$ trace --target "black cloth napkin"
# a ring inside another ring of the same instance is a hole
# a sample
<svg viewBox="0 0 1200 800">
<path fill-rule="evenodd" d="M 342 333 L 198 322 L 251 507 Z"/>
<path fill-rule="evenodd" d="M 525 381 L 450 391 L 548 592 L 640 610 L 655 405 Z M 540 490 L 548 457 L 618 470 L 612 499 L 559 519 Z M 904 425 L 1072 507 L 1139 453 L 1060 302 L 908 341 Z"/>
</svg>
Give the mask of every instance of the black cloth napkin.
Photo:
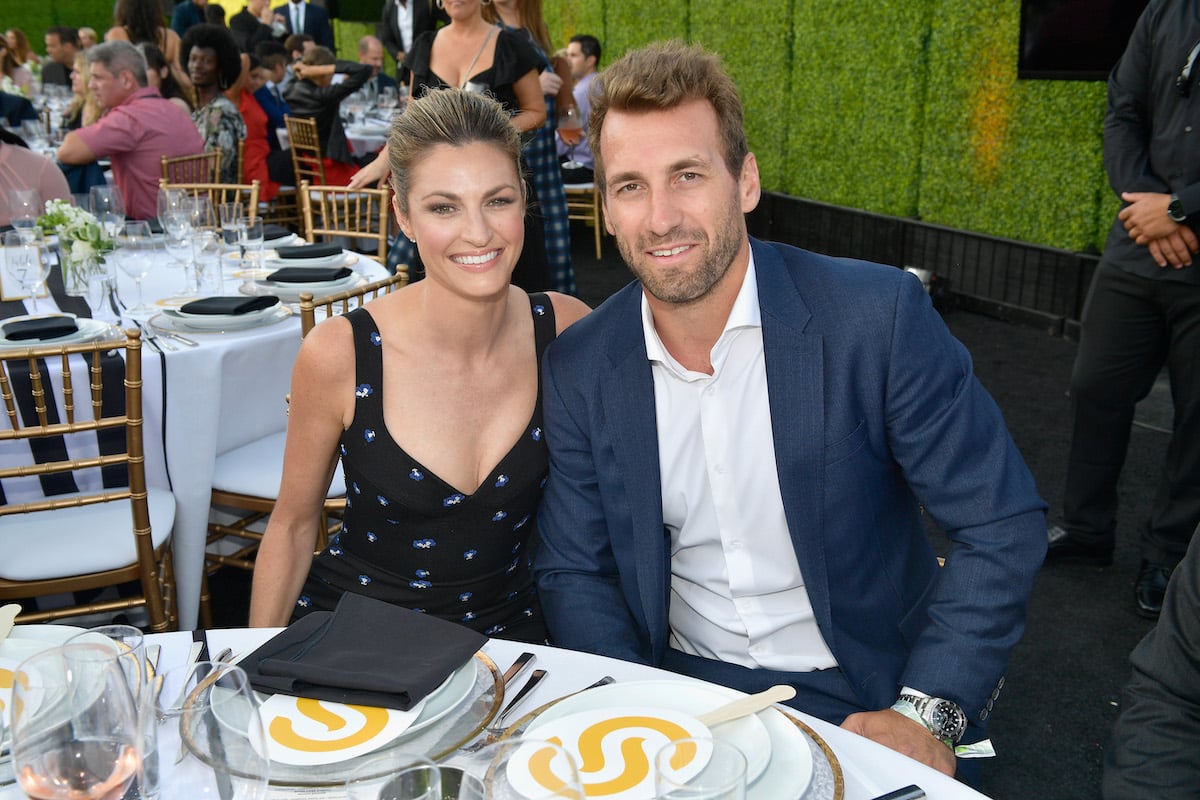
<svg viewBox="0 0 1200 800">
<path fill-rule="evenodd" d="M 214 296 L 186 303 L 178 310 L 187 314 L 224 315 L 228 316 L 244 314 L 268 308 L 279 303 L 279 298 L 271 296 L 246 297 L 242 296 Z"/>
<path fill-rule="evenodd" d="M 334 612 L 318 611 L 304 616 L 239 662 L 256 690 L 342 703 L 408 710 L 445 681 L 457 669 L 465 665 L 486 642 L 488 637 L 457 624 L 358 594 L 344 592 Z"/>
<path fill-rule="evenodd" d="M 342 253 L 342 248 L 334 244 L 312 244 L 304 245 L 280 247 L 276 250 L 279 259 L 314 259 L 332 256 Z"/>
<path fill-rule="evenodd" d="M 281 283 L 303 283 L 330 282 L 343 279 L 353 274 L 353 270 L 346 267 L 332 267 L 328 268 L 312 267 L 284 267 L 267 276 L 266 281 Z"/>
<path fill-rule="evenodd" d="M 2 326 L 5 338 L 11 341 L 28 340 L 41 340 L 57 338 L 77 332 L 78 328 L 75 318 L 62 316 L 47 317 L 21 320 L 7 323 Z"/>
<path fill-rule="evenodd" d="M 293 232 L 284 226 L 272 223 L 267 223 L 263 225 L 263 235 L 264 241 L 269 241 L 286 237 L 291 236 Z"/>
</svg>

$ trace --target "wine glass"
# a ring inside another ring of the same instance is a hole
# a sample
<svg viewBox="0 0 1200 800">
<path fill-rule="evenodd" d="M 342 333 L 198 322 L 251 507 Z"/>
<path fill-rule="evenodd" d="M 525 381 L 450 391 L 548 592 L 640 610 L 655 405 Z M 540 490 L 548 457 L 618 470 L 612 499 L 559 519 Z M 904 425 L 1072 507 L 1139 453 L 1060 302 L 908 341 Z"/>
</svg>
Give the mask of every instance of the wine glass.
<svg viewBox="0 0 1200 800">
<path fill-rule="evenodd" d="M 165 228 L 168 218 L 177 215 L 188 215 L 193 202 L 191 194 L 184 189 L 160 188 L 158 192 L 156 209 L 158 218 Z"/>
<path fill-rule="evenodd" d="M 218 798 L 234 800 L 260 800 L 266 797 L 269 777 L 267 745 L 258 705 L 245 672 L 239 667 L 223 662 L 198 662 L 166 670 L 155 683 L 156 696 L 152 705 L 156 722 L 154 736 L 155 750 L 145 758 L 143 799 L 148 800 L 186 798 Z"/>
<path fill-rule="evenodd" d="M 22 790 L 30 797 L 48 800 L 87 798 L 114 800 L 123 797 L 138 771 L 142 754 L 135 705 L 124 675 L 110 649 L 94 644 L 68 644 L 33 655 L 18 666 L 14 677 L 12 715 L 12 755 L 14 771 Z"/>
<path fill-rule="evenodd" d="M 137 288 L 137 302 L 135 306 L 125 311 L 125 315 L 133 319 L 146 319 L 156 313 L 155 309 L 145 304 L 142 291 L 142 282 L 154 264 L 160 254 L 160 243 L 153 238 L 148 221 L 133 221 L 125 223 L 123 234 L 116 241 L 117 247 L 113 252 L 113 256 L 121 270 L 134 280 Z"/>
<path fill-rule="evenodd" d="M 124 199 L 119 189 L 115 186 L 93 186 L 90 190 L 90 204 L 92 212 L 111 238 L 117 237 L 125 220 L 126 215 Z"/>
<path fill-rule="evenodd" d="M 10 222 L 13 227 L 30 238 L 37 227 L 37 220 L 42 212 L 42 202 L 39 191 L 34 188 L 9 189 Z"/>
<path fill-rule="evenodd" d="M 746 757 L 737 746 L 727 741 L 704 738 L 685 738 L 670 742 L 658 751 L 654 759 L 655 797 L 667 800 L 744 800 L 746 794 L 747 770 Z"/>
<path fill-rule="evenodd" d="M 440 769 L 437 765 L 425 757 L 401 752 L 392 751 L 367 760 L 352 771 L 344 784 L 346 800 L 443 800 Z"/>
<path fill-rule="evenodd" d="M 184 272 L 184 286 L 180 293 L 185 295 L 194 294 L 194 287 L 188 269 L 193 264 L 192 251 L 192 221 L 196 199 L 186 192 L 177 207 L 168 207 L 165 212 L 161 210 L 162 192 L 168 190 L 160 190 L 160 213 L 159 218 L 163 228 L 165 249 L 171 264 L 182 268 Z"/>
<path fill-rule="evenodd" d="M 557 118 L 557 129 L 559 137 L 568 145 L 568 160 L 562 163 L 563 169 L 577 169 L 584 167 L 582 163 L 574 159 L 573 153 L 575 146 L 581 143 L 583 136 L 582 121 L 578 109 L 573 106 L 562 109 Z"/>
<path fill-rule="evenodd" d="M 397 87 L 388 86 L 381 88 L 377 102 L 379 108 L 385 112 L 385 116 L 390 119 L 393 111 L 397 107 L 398 100 Z"/>
<path fill-rule="evenodd" d="M 44 239 L 40 230 L 35 229 L 31 232 L 13 230 L 4 232 L 3 240 L 5 263 L 6 279 L 21 289 L 30 299 L 30 311 L 34 314 L 39 313 L 38 296 L 45 294 L 46 288 L 45 283 L 49 270 L 49 265 L 43 257 Z"/>
</svg>

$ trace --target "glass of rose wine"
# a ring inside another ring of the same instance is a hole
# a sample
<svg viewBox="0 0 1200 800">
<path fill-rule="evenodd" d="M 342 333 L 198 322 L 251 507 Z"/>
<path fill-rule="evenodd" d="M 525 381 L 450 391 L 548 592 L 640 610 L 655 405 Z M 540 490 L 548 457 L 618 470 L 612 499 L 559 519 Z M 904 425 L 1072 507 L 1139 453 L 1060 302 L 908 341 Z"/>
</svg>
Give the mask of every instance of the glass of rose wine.
<svg viewBox="0 0 1200 800">
<path fill-rule="evenodd" d="M 20 664 L 14 674 L 11 728 L 13 769 L 22 792 L 36 800 L 117 800 L 123 797 L 138 773 L 142 752 L 136 707 L 118 658 L 111 649 L 97 644 L 69 644 L 38 653 Z"/>
<path fill-rule="evenodd" d="M 568 160 L 561 165 L 566 169 L 580 169 L 584 164 L 575 160 L 573 154 L 574 148 L 582 142 L 583 136 L 582 123 L 578 109 L 573 106 L 564 109 L 557 117 L 557 131 L 559 136 L 568 147 Z"/>
</svg>

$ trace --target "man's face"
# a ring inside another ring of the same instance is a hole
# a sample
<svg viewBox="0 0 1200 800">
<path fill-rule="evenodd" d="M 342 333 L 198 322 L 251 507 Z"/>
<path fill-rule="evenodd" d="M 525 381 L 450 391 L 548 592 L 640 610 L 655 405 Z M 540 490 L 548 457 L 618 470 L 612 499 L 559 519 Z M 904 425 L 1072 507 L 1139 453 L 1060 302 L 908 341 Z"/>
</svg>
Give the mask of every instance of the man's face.
<svg viewBox="0 0 1200 800">
<path fill-rule="evenodd" d="M 47 55 L 52 61 L 62 63 L 60 54 L 62 50 L 62 46 L 58 37 L 56 34 L 47 33 L 44 37 L 44 42 Z"/>
<path fill-rule="evenodd" d="M 272 82 L 277 84 L 282 81 L 286 74 L 288 65 L 285 61 L 280 61 L 270 68 L 269 73 L 269 77 Z"/>
<path fill-rule="evenodd" d="M 377 75 L 381 70 L 383 66 L 383 49 L 381 43 L 377 41 L 373 41 L 368 44 L 364 53 L 360 55 L 360 63 L 371 65 L 373 68 L 373 75 Z"/>
<path fill-rule="evenodd" d="M 594 57 L 585 56 L 582 50 L 581 45 L 577 42 L 569 42 L 567 49 L 567 58 L 570 65 L 571 75 L 574 80 L 578 80 L 595 70 L 595 61 Z"/>
<path fill-rule="evenodd" d="M 744 214 L 756 207 L 760 190 L 757 166 L 753 155 L 747 155 L 739 175 L 732 175 L 726 166 L 716 113 L 708 101 L 697 98 L 670 110 L 633 113 L 609 110 L 599 133 L 605 178 L 603 193 L 607 229 L 614 235 L 623 258 L 652 298 L 669 305 L 686 305 L 707 296 L 735 262 L 749 258 Z"/>
<path fill-rule="evenodd" d="M 103 64 L 99 62 L 91 63 L 89 88 L 103 109 L 111 109 L 120 105 L 123 101 L 137 90 L 138 86 L 132 72 L 127 70 L 114 74 Z"/>
</svg>

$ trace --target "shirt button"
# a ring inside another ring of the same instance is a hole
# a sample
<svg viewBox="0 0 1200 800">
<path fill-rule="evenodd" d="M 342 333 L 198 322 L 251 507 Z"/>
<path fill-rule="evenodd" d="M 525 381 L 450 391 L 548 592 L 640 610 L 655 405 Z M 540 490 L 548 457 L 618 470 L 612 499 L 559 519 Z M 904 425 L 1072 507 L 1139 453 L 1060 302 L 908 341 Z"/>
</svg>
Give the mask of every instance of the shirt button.
<svg viewBox="0 0 1200 800">
<path fill-rule="evenodd" d="M 716 464 L 714 467 L 714 472 L 719 475 L 725 475 L 725 466 L 722 464 Z"/>
<path fill-rule="evenodd" d="M 1192 125 L 1191 127 L 1190 125 L 1185 127 L 1185 132 L 1192 132 Z"/>
<path fill-rule="evenodd" d="M 716 389 L 715 385 L 709 385 L 705 390 L 705 394 L 710 397 L 716 394 Z"/>
</svg>

